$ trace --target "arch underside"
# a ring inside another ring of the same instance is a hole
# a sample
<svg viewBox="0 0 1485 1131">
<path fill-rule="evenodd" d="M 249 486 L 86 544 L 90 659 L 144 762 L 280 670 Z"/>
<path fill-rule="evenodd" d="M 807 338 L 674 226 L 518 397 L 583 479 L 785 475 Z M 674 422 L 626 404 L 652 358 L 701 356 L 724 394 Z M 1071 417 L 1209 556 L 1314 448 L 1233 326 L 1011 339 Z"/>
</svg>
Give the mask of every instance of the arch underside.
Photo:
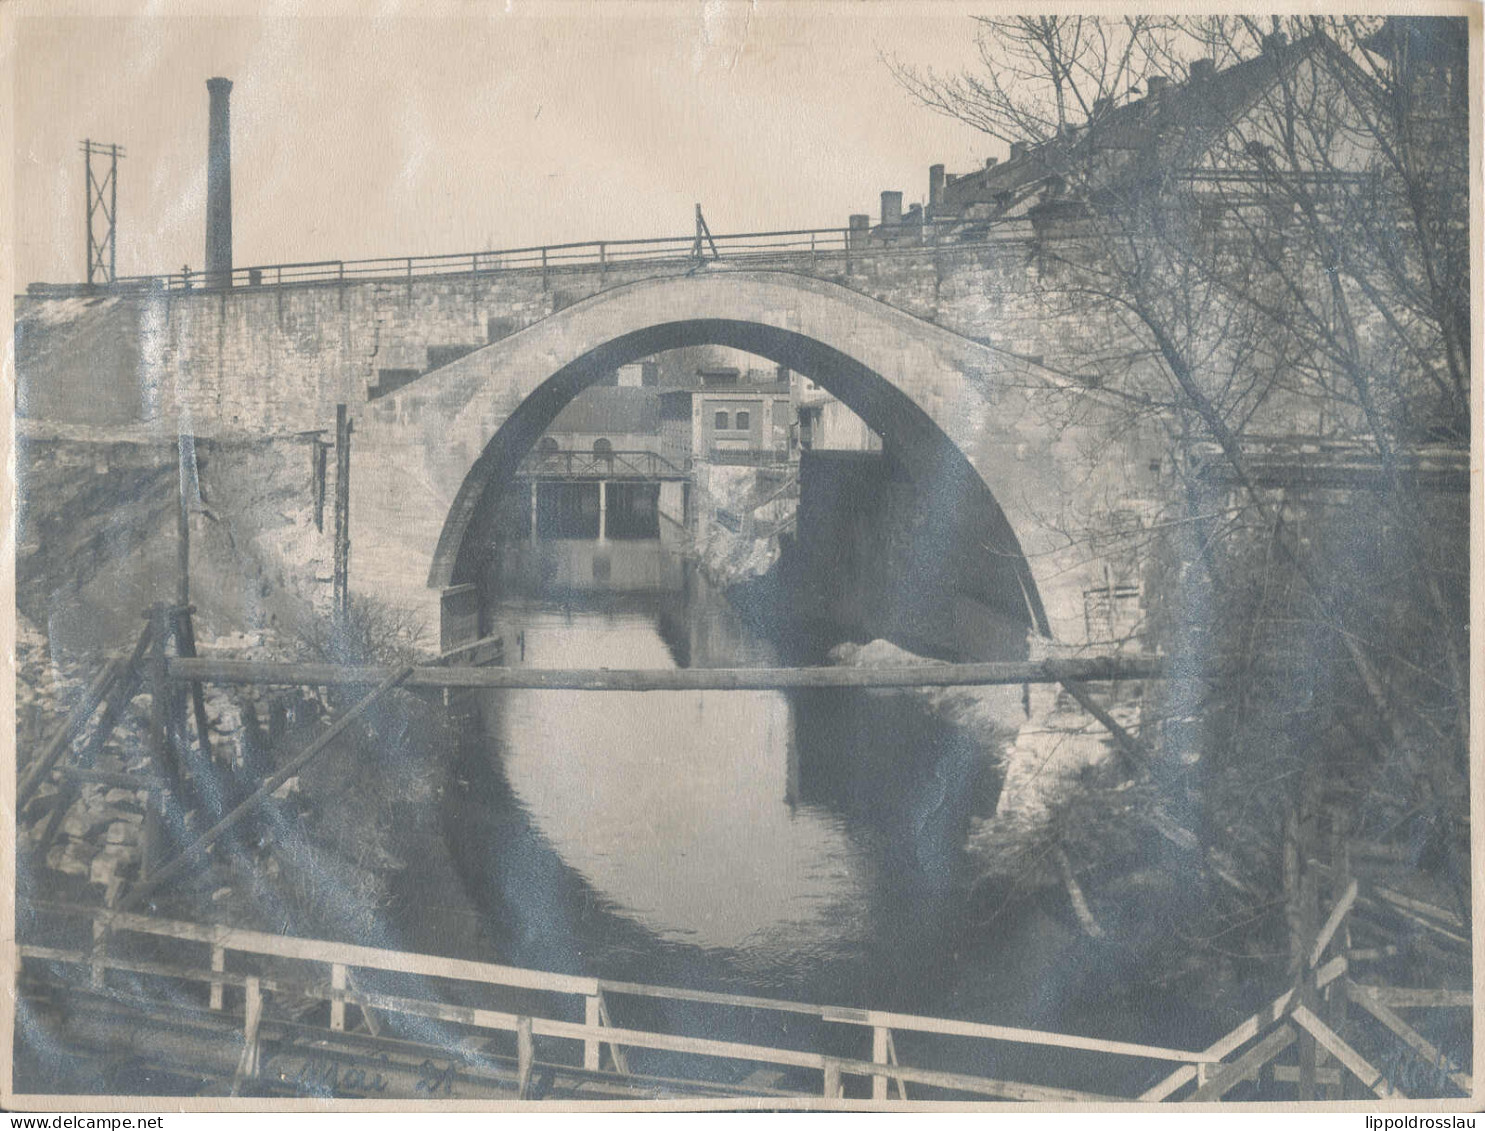
<svg viewBox="0 0 1485 1131">
<path fill-rule="evenodd" d="M 768 359 L 810 379 L 839 399 L 882 437 L 885 451 L 910 477 L 925 498 L 923 544 L 927 555 L 951 543 L 978 559 L 970 563 L 923 562 L 924 569 L 943 569 L 957 563 L 961 590 L 1046 635 L 1050 634 L 1043 604 L 1017 538 L 986 483 L 955 444 L 914 401 L 883 376 L 838 349 L 806 335 L 757 322 L 707 318 L 655 324 L 618 336 L 570 361 L 541 383 L 500 426 L 466 475 L 445 522 L 434 557 L 428 585 L 438 588 L 475 580 L 482 555 L 493 540 L 494 502 L 512 481 L 523 458 L 569 401 L 618 367 L 667 350 L 700 345 L 727 346 Z"/>
</svg>

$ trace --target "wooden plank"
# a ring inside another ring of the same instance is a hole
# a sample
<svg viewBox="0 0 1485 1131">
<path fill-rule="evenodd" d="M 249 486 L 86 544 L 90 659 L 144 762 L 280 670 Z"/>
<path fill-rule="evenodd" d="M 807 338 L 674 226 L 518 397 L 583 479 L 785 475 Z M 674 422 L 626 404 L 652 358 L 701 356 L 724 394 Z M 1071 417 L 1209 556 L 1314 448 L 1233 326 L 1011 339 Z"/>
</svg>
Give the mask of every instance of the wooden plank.
<svg viewBox="0 0 1485 1131">
<path fill-rule="evenodd" d="M 727 1059 L 821 1070 L 830 1058 L 840 1073 L 863 1076 L 884 1075 L 897 1081 L 900 1089 L 906 1082 L 1012 1100 L 1051 1102 L 1124 1102 L 1122 1097 L 889 1064 L 831 1058 L 805 1051 L 540 1018 L 526 1018 L 504 1012 L 382 994 L 337 989 L 327 983 L 305 983 L 235 973 L 177 967 L 162 963 L 117 959 L 24 944 L 17 949 L 23 958 L 87 965 L 94 962 L 108 969 L 158 975 L 203 983 L 219 980 L 226 984 L 271 993 L 293 993 L 380 1010 L 494 1030 L 517 1032 L 522 1021 L 529 1021 L 532 1034 L 586 1042 L 592 1040 Z"/>
<path fill-rule="evenodd" d="M 1372 999 L 1392 1008 L 1469 1008 L 1473 1006 L 1473 995 L 1471 991 L 1359 985 L 1358 990 L 1370 995 Z"/>
<path fill-rule="evenodd" d="M 877 1064 L 888 1064 L 888 1043 L 890 1031 L 884 1027 L 878 1026 L 873 1028 L 872 1061 Z M 888 1077 L 882 1074 L 875 1074 L 872 1078 L 872 1100 L 878 1102 L 885 1102 L 887 1094 Z"/>
<path fill-rule="evenodd" d="M 1436 905 L 1408 897 L 1390 888 L 1373 884 L 1370 889 L 1382 899 L 1397 906 L 1425 915 L 1457 928 L 1464 928 L 1465 924 L 1460 916 Z"/>
<path fill-rule="evenodd" d="M 38 911 L 95 917 L 116 931 L 128 931 L 210 944 L 227 950 L 317 962 L 585 996 L 612 993 L 715 1004 L 735 1008 L 763 1009 L 812 1015 L 831 1022 L 1058 1047 L 1149 1059 L 1197 1062 L 1220 1060 L 1223 1051 L 1194 1052 L 1160 1046 L 982 1023 L 881 1011 L 848 1009 L 775 999 L 595 979 L 457 959 L 300 938 L 234 928 L 169 921 L 122 911 L 105 911 L 43 902 L 35 905 Z M 1321 986 L 1344 971 L 1344 960 L 1336 959 L 1320 975 Z"/>
<path fill-rule="evenodd" d="M 1453 942 L 1466 947 L 1470 945 L 1470 940 L 1449 930 L 1423 915 L 1417 914 L 1399 905 L 1389 905 L 1388 909 L 1394 914 L 1410 921 Z"/>
<path fill-rule="evenodd" d="M 1337 902 L 1317 936 L 1308 959 L 1308 965 L 1313 968 L 1318 965 L 1320 959 L 1344 919 L 1354 904 L 1358 894 L 1358 882 L 1352 878 L 1341 898 Z"/>
<path fill-rule="evenodd" d="M 1192 1063 L 1212 1062 L 1220 1059 L 1220 1055 L 1137 1043 L 983 1023 L 933 1018 L 873 1010 L 865 1013 L 865 1024 L 899 1030 L 971 1037 L 1043 1046 L 1107 1053 L 1131 1057 Z"/>
<path fill-rule="evenodd" d="M 1262 1028 L 1282 1018 L 1295 993 L 1292 989 L 1280 995 L 1265 1009 L 1251 1016 L 1203 1051 L 1206 1058 L 1213 1061 L 1220 1060 L 1259 1034 Z M 1163 1100 L 1197 1077 L 1197 1069 L 1191 1065 L 1176 1070 L 1140 1095 L 1140 1101 L 1153 1102 Z M 1347 971 L 1348 964 L 1345 956 L 1338 956 L 1318 969 L 1315 974 L 1316 989 L 1322 989 Z"/>
<path fill-rule="evenodd" d="M 137 791 L 168 788 L 164 779 L 153 775 L 108 772 L 74 766 L 64 765 L 57 767 L 55 772 L 62 778 L 90 784 L 98 784 Z"/>
<path fill-rule="evenodd" d="M 1274 1078 L 1277 1082 L 1286 1083 L 1300 1083 L 1300 1068 L 1295 1065 L 1273 1065 Z M 1326 1067 L 1318 1067 L 1315 1072 L 1315 1082 L 1329 1086 L 1338 1084 L 1343 1077 L 1339 1069 Z"/>
<path fill-rule="evenodd" d="M 17 786 L 17 810 L 24 806 L 59 759 L 71 748 L 71 744 L 84 727 L 124 669 L 124 662 L 117 658 L 110 658 L 104 664 L 71 712 L 67 720 L 26 768 Z"/>
<path fill-rule="evenodd" d="M 349 537 L 349 505 L 350 443 L 352 427 L 345 404 L 336 404 L 336 475 L 333 517 L 334 523 L 333 584 L 333 610 L 336 623 L 342 623 L 348 612 L 348 577 L 350 548 Z"/>
<path fill-rule="evenodd" d="M 212 765 L 213 757 L 210 734 L 210 724 L 204 701 L 204 690 L 202 681 L 190 681 L 193 716 L 203 766 L 208 768 Z M 195 658 L 197 654 L 191 608 L 185 605 L 176 611 L 176 635 L 178 651 L 181 657 Z"/>
<path fill-rule="evenodd" d="M 330 728 L 287 764 L 272 775 L 252 794 L 213 826 L 201 834 L 172 861 L 162 866 L 149 881 L 138 885 L 120 904 L 121 909 L 128 910 L 139 905 L 151 894 L 193 862 L 199 853 L 243 819 L 286 781 L 297 773 L 328 746 L 358 717 L 383 695 L 405 680 L 410 668 L 402 668 L 395 671 L 373 690 L 337 719 Z"/>
<path fill-rule="evenodd" d="M 1219 1100 L 1229 1091 L 1251 1075 L 1254 1071 L 1270 1061 L 1297 1039 L 1297 1033 L 1291 1025 L 1286 1023 L 1281 1025 L 1230 1065 L 1224 1067 L 1196 1089 L 1189 1098 L 1189 1102 L 1202 1102 Z"/>
<path fill-rule="evenodd" d="M 1346 986 L 1348 997 L 1367 1011 L 1417 1052 L 1428 1066 L 1443 1071 L 1452 1082 L 1468 1096 L 1473 1095 L 1472 1080 L 1469 1074 L 1453 1069 L 1453 1062 L 1404 1020 L 1362 987 L 1348 980 Z"/>
<path fill-rule="evenodd" d="M 1148 766 L 1151 760 L 1151 755 L 1147 747 L 1136 737 L 1120 724 L 1094 700 L 1087 688 L 1082 685 L 1083 681 L 1076 678 L 1065 678 L 1059 681 L 1085 711 L 1090 714 L 1113 735 L 1120 750 L 1137 766 Z"/>
<path fill-rule="evenodd" d="M 1292 1014 L 1294 1021 L 1312 1034 L 1317 1041 L 1379 1098 L 1408 1098 L 1398 1089 L 1394 1088 L 1380 1072 L 1372 1066 L 1307 1008 L 1302 1005 L 1296 1007 Z"/>
<path fill-rule="evenodd" d="M 597 994 L 599 984 L 596 979 L 445 957 L 316 940 L 229 927 L 171 921 L 126 912 L 102 910 L 41 902 L 34 905 L 38 911 L 69 914 L 99 919 L 115 931 L 126 931 L 213 945 L 231 951 L 327 964 L 339 963 L 345 966 L 577 995 Z"/>
<path fill-rule="evenodd" d="M 511 668 L 464 665 L 426 665 L 413 668 L 404 683 L 407 687 L 619 691 L 763 690 L 793 688 L 874 688 L 1007 685 L 1060 682 L 1074 676 L 1084 679 L 1157 678 L 1163 670 L 1162 658 L 1109 658 L 960 664 L 933 664 L 876 668 L 835 667 L 711 669 L 566 669 Z M 369 686 L 384 680 L 393 670 L 382 666 L 354 667 L 315 663 L 293 663 L 176 657 L 168 661 L 169 678 L 217 683 L 295 686 Z"/>
<path fill-rule="evenodd" d="M 533 1023 L 531 1017 L 523 1017 L 517 1019 L 516 1031 L 518 1052 L 517 1063 L 517 1079 L 516 1098 L 523 1101 L 528 1099 L 534 1059 Z"/>
</svg>

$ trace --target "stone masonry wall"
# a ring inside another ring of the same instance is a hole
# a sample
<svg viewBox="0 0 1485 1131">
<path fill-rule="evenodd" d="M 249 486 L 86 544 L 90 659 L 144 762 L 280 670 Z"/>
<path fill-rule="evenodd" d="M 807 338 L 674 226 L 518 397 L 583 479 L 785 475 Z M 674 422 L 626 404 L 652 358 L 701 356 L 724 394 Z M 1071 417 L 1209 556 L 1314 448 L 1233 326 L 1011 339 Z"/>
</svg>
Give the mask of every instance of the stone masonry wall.
<svg viewBox="0 0 1485 1131">
<path fill-rule="evenodd" d="M 57 422 L 106 425 L 136 420 L 175 424 L 198 435 L 275 433 L 332 427 L 335 403 L 363 404 L 382 369 L 426 371 L 431 347 L 478 346 L 505 337 L 593 294 L 645 278 L 683 274 L 688 263 L 457 274 L 376 281 L 100 296 L 17 296 L 17 369 L 22 413 Z M 783 269 L 820 277 L 975 339 L 1038 354 L 1034 337 L 1052 328 L 1032 326 L 1027 251 L 1018 244 L 982 248 L 915 249 L 804 257 L 780 265 Z"/>
</svg>

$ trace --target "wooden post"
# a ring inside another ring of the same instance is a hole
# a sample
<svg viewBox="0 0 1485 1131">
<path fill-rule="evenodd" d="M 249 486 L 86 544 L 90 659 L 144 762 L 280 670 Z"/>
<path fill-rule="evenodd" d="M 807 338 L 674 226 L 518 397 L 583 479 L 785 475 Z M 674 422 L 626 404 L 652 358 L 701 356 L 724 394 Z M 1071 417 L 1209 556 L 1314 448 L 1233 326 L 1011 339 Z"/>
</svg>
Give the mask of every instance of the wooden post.
<svg viewBox="0 0 1485 1131">
<path fill-rule="evenodd" d="M 532 1019 L 526 1016 L 517 1018 L 517 1041 L 518 1063 L 517 1100 L 528 1100 L 530 1081 L 534 1060 L 534 1045 L 532 1033 Z"/>
<path fill-rule="evenodd" d="M 115 659 L 106 662 L 64 725 L 49 741 L 43 750 L 26 769 L 17 788 L 17 808 L 24 806 L 35 790 L 65 752 L 69 751 L 71 742 L 91 718 L 99 703 L 111 689 L 118 678 L 122 666 Z"/>
<path fill-rule="evenodd" d="M 889 1032 L 887 1028 L 882 1026 L 874 1026 L 873 1031 L 872 1061 L 877 1064 L 886 1064 Z M 878 1075 L 872 1077 L 872 1100 L 883 1103 L 887 1097 L 887 1087 L 888 1081 L 886 1076 Z"/>
<path fill-rule="evenodd" d="M 255 1078 L 259 1071 L 259 1043 L 258 1039 L 262 1008 L 262 998 L 259 978 L 249 975 L 246 979 L 244 1025 L 244 1045 L 231 1088 L 231 1093 L 235 1095 L 243 1080 Z"/>
<path fill-rule="evenodd" d="M 167 697 L 169 692 L 165 652 L 166 620 L 164 606 L 156 605 L 151 610 L 152 630 L 150 642 L 150 657 L 148 668 L 150 703 L 149 731 L 151 752 L 156 762 L 155 773 L 164 778 L 178 789 L 182 783 L 182 770 L 170 746 L 167 730 Z"/>
<path fill-rule="evenodd" d="M 160 822 L 159 817 L 161 801 L 158 790 L 151 787 L 147 794 L 141 837 L 141 857 L 139 875 L 141 882 L 148 881 L 155 865 L 159 844 Z"/>
<path fill-rule="evenodd" d="M 596 1035 L 585 1038 L 584 1049 L 583 1067 L 588 1070 L 595 1071 L 599 1069 L 601 1064 L 601 1045 Z M 602 1025 L 599 995 L 595 994 L 587 997 L 585 1001 L 585 1025 L 592 1027 L 598 1027 Z"/>
<path fill-rule="evenodd" d="M 404 681 L 413 668 L 403 667 L 395 672 L 340 717 L 316 740 L 267 779 L 246 799 L 214 825 L 188 845 L 151 880 L 136 887 L 120 905 L 121 910 L 132 910 L 163 884 L 181 871 L 224 833 L 237 824 L 276 790 L 322 752 L 329 745 L 356 719 L 385 693 Z"/>
<path fill-rule="evenodd" d="M 333 1032 L 345 1032 L 345 1004 L 344 999 L 332 999 L 330 1006 L 330 1027 Z M 347 983 L 347 969 L 345 965 L 334 962 L 331 966 L 331 985 L 333 989 L 345 991 Z"/>
<path fill-rule="evenodd" d="M 177 524 L 177 589 L 176 602 L 179 607 L 188 606 L 190 598 L 190 506 L 193 484 L 196 480 L 195 437 L 181 435 L 178 440 L 179 460 Z"/>
<path fill-rule="evenodd" d="M 327 457 L 328 447 L 317 434 L 312 441 L 311 455 L 312 459 L 312 496 L 316 530 L 322 533 L 324 526 L 324 510 L 327 476 Z"/>
<path fill-rule="evenodd" d="M 822 1095 L 828 1099 L 840 1098 L 842 1093 L 841 1077 L 839 1064 L 834 1058 L 824 1058 Z"/>
<path fill-rule="evenodd" d="M 350 550 L 348 516 L 349 507 L 350 441 L 352 426 L 344 403 L 336 406 L 336 452 L 337 456 L 336 489 L 334 513 L 335 536 L 333 586 L 334 614 L 338 623 L 344 625 L 348 608 L 348 571 Z"/>
<path fill-rule="evenodd" d="M 213 754 L 210 737 L 210 725 L 204 701 L 204 690 L 201 681 L 193 679 L 190 683 L 194 722 L 204 769 L 211 767 Z M 191 606 L 184 606 L 176 610 L 176 637 L 178 654 L 183 657 L 193 658 L 197 656 Z"/>
<path fill-rule="evenodd" d="M 627 1055 L 622 1046 L 609 1041 L 609 1050 L 616 1071 L 624 1075 L 628 1075 L 630 1070 L 627 1060 Z M 601 989 L 597 996 L 600 1024 L 606 1027 L 613 1027 L 613 1022 Z"/>
<path fill-rule="evenodd" d="M 1332 886 L 1331 897 L 1338 911 L 1344 905 L 1348 912 L 1357 897 L 1357 886 L 1350 873 L 1348 828 L 1345 810 L 1338 805 L 1330 808 L 1330 861 L 1332 869 Z M 1327 1008 L 1324 1017 L 1325 1022 L 1337 1032 L 1343 1031 L 1346 1023 L 1349 997 L 1343 986 L 1332 986 L 1326 993 Z M 1345 1101 L 1347 1074 L 1338 1072 L 1335 1083 L 1326 1085 L 1326 1099 L 1332 1102 Z M 1349 950 L 1350 924 L 1346 912 L 1342 911 L 1343 922 L 1339 928 L 1340 934 L 1336 949 L 1344 954 Z M 1336 918 L 1336 912 L 1332 912 L 1332 919 Z"/>
<path fill-rule="evenodd" d="M 218 1011 L 223 1009 L 224 984 L 220 981 L 211 981 L 209 995 L 209 1008 Z M 213 972 L 225 972 L 225 948 L 218 946 L 213 946 L 211 950 L 210 964 Z"/>
<path fill-rule="evenodd" d="M 92 925 L 93 946 L 92 951 L 93 957 L 100 960 L 106 957 L 107 949 L 108 928 L 104 921 L 95 918 Z M 102 988 L 104 984 L 104 975 L 105 967 L 100 964 L 94 964 L 91 968 L 91 985 L 95 988 Z"/>
</svg>

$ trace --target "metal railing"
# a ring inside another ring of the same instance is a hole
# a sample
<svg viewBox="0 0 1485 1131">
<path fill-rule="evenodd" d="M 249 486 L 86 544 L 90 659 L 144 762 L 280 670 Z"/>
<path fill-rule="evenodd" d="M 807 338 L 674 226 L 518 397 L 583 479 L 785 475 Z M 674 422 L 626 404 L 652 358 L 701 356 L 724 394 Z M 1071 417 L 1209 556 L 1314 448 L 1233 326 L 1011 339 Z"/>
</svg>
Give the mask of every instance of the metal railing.
<svg viewBox="0 0 1485 1131">
<path fill-rule="evenodd" d="M 521 462 L 516 475 L 521 478 L 679 480 L 687 479 L 688 471 L 658 453 L 638 450 L 602 452 L 569 450 L 543 451 L 532 450 Z"/>
<path fill-rule="evenodd" d="M 968 247 L 1023 239 L 1030 230 L 1027 221 L 997 221 L 992 232 L 988 222 L 889 226 L 868 229 L 826 228 L 716 235 L 704 255 L 697 256 L 695 235 L 578 242 L 437 255 L 310 261 L 238 267 L 229 273 L 197 271 L 118 277 L 112 288 L 182 291 L 206 289 L 379 281 L 411 281 L 432 276 L 477 276 L 515 270 L 542 272 L 573 268 L 617 268 L 642 263 L 699 264 L 713 260 L 760 264 L 819 256 L 845 256 L 857 251 L 877 253 L 957 246 Z"/>
</svg>

